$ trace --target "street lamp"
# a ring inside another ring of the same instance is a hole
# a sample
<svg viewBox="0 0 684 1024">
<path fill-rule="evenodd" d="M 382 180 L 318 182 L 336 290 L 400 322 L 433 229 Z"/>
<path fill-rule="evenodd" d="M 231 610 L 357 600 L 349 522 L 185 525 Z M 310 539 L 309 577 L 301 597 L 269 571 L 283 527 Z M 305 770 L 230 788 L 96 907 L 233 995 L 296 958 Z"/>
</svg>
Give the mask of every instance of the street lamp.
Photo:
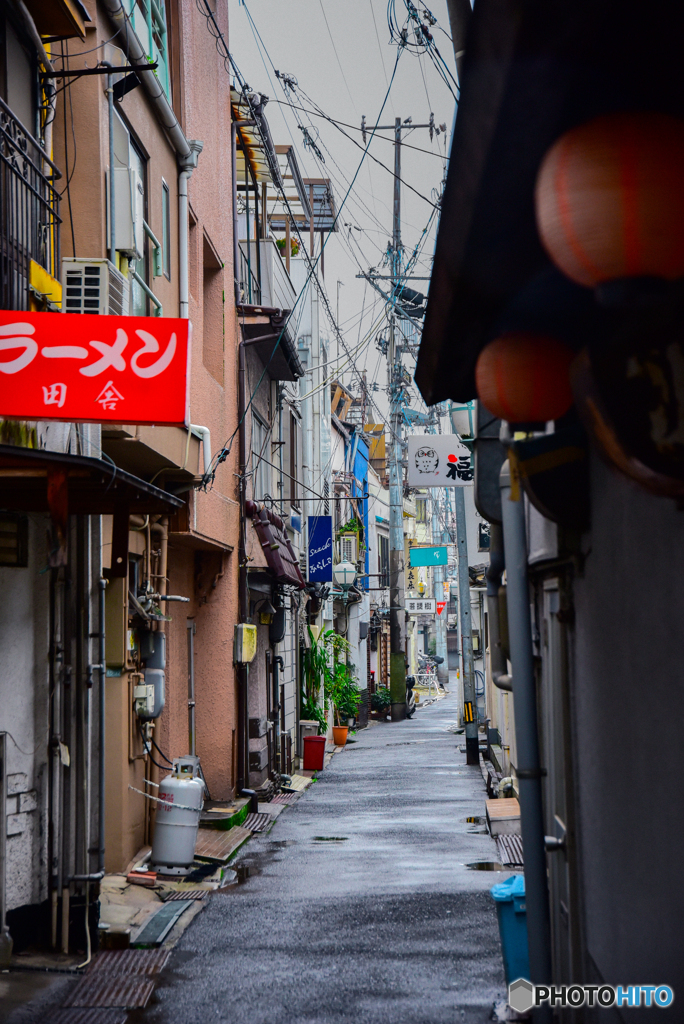
<svg viewBox="0 0 684 1024">
<path fill-rule="evenodd" d="M 357 570 L 355 565 L 348 561 L 344 561 L 336 564 L 333 568 L 333 574 L 336 584 L 346 592 L 351 586 L 353 586 L 357 576 Z"/>
</svg>

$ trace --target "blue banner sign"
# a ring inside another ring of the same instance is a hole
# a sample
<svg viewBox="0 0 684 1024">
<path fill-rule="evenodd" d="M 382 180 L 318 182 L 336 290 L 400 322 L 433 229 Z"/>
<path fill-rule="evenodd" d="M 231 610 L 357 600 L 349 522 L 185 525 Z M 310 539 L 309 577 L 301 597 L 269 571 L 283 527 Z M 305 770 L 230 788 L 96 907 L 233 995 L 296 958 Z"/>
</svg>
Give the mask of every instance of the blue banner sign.
<svg viewBox="0 0 684 1024">
<path fill-rule="evenodd" d="M 447 547 L 412 547 L 410 550 L 410 565 L 416 567 L 422 567 L 436 565 L 446 565 L 448 562 L 448 551 Z"/>
<path fill-rule="evenodd" d="M 332 516 L 308 516 L 308 541 L 309 569 L 308 578 L 310 582 L 333 582 L 333 557 Z"/>
</svg>

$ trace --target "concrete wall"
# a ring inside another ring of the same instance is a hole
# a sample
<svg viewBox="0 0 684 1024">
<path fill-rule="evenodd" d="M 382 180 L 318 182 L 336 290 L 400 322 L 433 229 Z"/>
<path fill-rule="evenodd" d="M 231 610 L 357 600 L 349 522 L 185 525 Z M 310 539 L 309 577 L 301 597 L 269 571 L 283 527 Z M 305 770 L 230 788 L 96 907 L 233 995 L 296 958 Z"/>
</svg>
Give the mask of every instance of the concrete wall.
<svg viewBox="0 0 684 1024">
<path fill-rule="evenodd" d="M 29 565 L 25 568 L 0 568 L 0 592 L 3 596 L 3 612 L 0 618 L 0 649 L 3 655 L 0 670 L 0 731 L 7 731 L 7 781 L 8 805 L 7 872 L 6 876 L 8 909 L 42 901 L 47 896 L 48 704 L 48 574 L 42 573 L 47 557 L 45 538 L 47 518 L 36 514 L 29 517 Z"/>
</svg>

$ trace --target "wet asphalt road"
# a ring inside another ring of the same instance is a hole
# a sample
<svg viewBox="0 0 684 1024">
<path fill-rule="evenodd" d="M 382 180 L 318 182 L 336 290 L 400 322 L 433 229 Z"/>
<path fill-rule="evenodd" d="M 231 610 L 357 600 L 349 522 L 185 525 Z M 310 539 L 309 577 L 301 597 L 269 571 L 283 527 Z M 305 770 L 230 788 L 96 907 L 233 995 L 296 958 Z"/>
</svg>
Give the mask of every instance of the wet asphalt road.
<svg viewBox="0 0 684 1024">
<path fill-rule="evenodd" d="M 236 862 L 245 882 L 211 895 L 176 947 L 147 1010 L 128 1017 L 134 1024 L 352 1024 L 452 1024 L 489 1021 L 494 1001 L 505 994 L 495 910 L 487 889 L 509 874 L 469 869 L 468 863 L 497 860 L 496 844 L 481 827 L 465 819 L 483 814 L 486 796 L 479 768 L 466 766 L 461 737 L 448 731 L 456 727 L 455 699 L 451 696 L 417 713 L 411 722 L 379 724 L 358 733 L 298 801 L 282 813 L 268 836 L 254 836 Z"/>
</svg>

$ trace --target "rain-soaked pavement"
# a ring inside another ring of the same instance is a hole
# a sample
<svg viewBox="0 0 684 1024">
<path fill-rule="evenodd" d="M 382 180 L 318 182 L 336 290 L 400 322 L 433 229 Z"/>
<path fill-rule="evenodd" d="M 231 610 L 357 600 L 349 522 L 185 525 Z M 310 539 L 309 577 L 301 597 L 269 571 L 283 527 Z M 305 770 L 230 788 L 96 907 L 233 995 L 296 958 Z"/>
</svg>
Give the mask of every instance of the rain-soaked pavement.
<svg viewBox="0 0 684 1024">
<path fill-rule="evenodd" d="M 505 994 L 496 916 L 488 888 L 509 874 L 478 869 L 474 865 L 496 861 L 496 847 L 480 820 L 486 795 L 479 768 L 466 766 L 457 727 L 455 697 L 449 696 L 402 723 L 380 723 L 356 734 L 300 799 L 280 814 L 269 836 L 253 836 L 234 863 L 241 882 L 210 895 L 173 952 L 146 1010 L 130 1012 L 127 1024 L 361 1024 L 482 1024 L 491 1019 L 492 1005 Z M 49 989 L 11 1015 L 12 1024 L 47 1024 L 76 979 L 52 975 Z"/>
<path fill-rule="evenodd" d="M 269 836 L 252 838 L 238 862 L 245 882 L 212 895 L 178 944 L 147 1011 L 128 1017 L 137 1024 L 248 1024 L 452 1024 L 489 1021 L 494 1001 L 505 994 L 495 908 L 487 889 L 508 874 L 469 869 L 470 862 L 496 861 L 496 845 L 481 826 L 467 819 L 483 815 L 485 792 L 479 768 L 466 766 L 461 737 L 448 730 L 456 727 L 455 698 L 451 695 L 404 723 L 380 724 L 358 733 L 295 805 L 282 812 Z"/>
</svg>

